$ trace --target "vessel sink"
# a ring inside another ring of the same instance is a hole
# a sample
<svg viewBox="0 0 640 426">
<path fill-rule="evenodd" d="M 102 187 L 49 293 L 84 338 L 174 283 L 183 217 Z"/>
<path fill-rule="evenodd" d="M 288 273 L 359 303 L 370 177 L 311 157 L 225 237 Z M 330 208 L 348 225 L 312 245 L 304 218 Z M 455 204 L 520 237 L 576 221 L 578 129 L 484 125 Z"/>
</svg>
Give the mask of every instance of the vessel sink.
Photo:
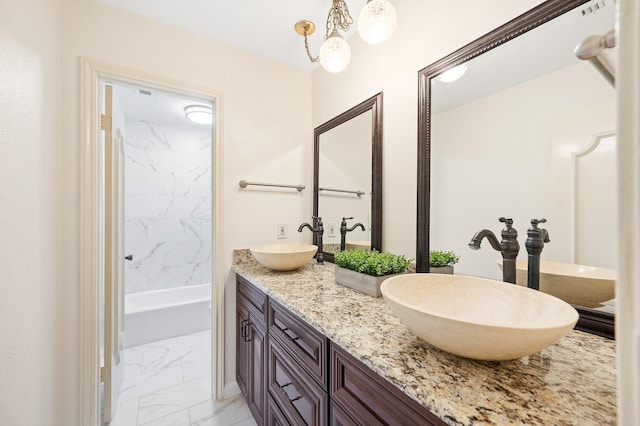
<svg viewBox="0 0 640 426">
<path fill-rule="evenodd" d="M 260 264 L 268 268 L 278 271 L 288 271 L 297 269 L 305 265 L 316 254 L 318 246 L 306 244 L 288 243 L 290 244 L 276 244 L 251 247 L 250 252 Z"/>
<path fill-rule="evenodd" d="M 540 270 L 539 290 L 557 297 L 571 304 L 594 308 L 601 307 L 603 303 L 615 297 L 615 285 L 616 275 L 615 270 L 568 263 L 545 261 L 541 261 Z M 516 260 L 516 281 L 518 285 L 527 286 L 527 260 Z M 502 270 L 502 262 L 498 260 L 498 265 Z"/>
<path fill-rule="evenodd" d="M 382 295 L 391 309 L 412 332 L 428 343 L 450 353 L 472 359 L 498 361 L 514 359 L 540 351 L 564 337 L 574 326 L 578 319 L 578 313 L 571 305 L 553 296 L 524 287 L 493 280 L 468 276 L 429 273 L 401 275 L 387 279 L 381 285 Z"/>
</svg>

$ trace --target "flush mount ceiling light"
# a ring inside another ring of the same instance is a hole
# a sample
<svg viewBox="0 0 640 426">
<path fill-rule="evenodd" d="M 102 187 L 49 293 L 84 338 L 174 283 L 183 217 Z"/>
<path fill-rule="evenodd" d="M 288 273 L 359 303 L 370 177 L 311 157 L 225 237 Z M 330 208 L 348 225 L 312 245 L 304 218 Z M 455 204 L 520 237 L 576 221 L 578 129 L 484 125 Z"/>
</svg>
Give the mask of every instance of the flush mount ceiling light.
<svg viewBox="0 0 640 426">
<path fill-rule="evenodd" d="M 184 108 L 185 115 L 187 119 L 196 123 L 203 124 L 212 124 L 213 120 L 212 108 L 210 106 L 202 105 L 189 105 Z"/>
<path fill-rule="evenodd" d="M 437 77 L 440 81 L 447 83 L 454 82 L 465 74 L 467 70 L 467 64 L 461 64 L 446 71 Z"/>
<path fill-rule="evenodd" d="M 315 32 L 315 24 L 308 20 L 300 20 L 294 25 L 297 33 L 304 36 L 306 52 L 312 63 L 319 62 L 326 71 L 336 73 L 343 71 L 349 63 L 351 56 L 351 51 L 349 45 L 338 31 L 347 32 L 353 23 L 347 4 L 344 0 L 332 0 L 332 5 L 328 13 L 325 31 L 324 41 L 320 49 L 319 56 L 315 57 L 311 55 L 307 38 Z M 376 44 L 386 41 L 392 34 L 395 29 L 397 19 L 395 9 L 387 0 L 368 0 L 367 4 L 360 14 L 358 26 L 359 34 L 367 43 Z"/>
</svg>

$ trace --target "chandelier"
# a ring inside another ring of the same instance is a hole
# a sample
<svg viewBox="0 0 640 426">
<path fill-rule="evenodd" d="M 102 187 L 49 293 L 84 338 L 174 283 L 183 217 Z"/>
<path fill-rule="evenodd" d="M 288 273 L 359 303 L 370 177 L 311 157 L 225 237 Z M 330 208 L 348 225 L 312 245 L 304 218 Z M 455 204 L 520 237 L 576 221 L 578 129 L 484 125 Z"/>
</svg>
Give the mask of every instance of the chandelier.
<svg viewBox="0 0 640 426">
<path fill-rule="evenodd" d="M 295 25 L 296 32 L 304 37 L 305 48 L 308 56 L 312 63 L 319 62 L 326 71 L 334 73 L 342 72 L 349 63 L 351 56 L 351 50 L 346 40 L 340 35 L 340 31 L 347 32 L 354 23 L 345 0 L 333 0 L 326 21 L 324 41 L 320 48 L 319 55 L 315 57 L 310 52 L 308 41 L 308 37 L 315 32 L 315 24 L 308 20 L 300 20 Z M 388 0 L 369 0 L 358 16 L 358 31 L 361 38 L 369 44 L 379 44 L 390 38 L 396 28 L 397 18 L 395 10 Z"/>
</svg>

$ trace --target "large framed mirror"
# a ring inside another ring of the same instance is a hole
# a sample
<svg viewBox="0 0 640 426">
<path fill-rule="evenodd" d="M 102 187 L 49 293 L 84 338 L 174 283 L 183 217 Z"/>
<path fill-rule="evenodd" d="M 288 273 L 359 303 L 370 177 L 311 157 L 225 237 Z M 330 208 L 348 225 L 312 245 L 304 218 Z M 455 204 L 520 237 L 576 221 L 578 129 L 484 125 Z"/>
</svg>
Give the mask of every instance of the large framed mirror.
<svg viewBox="0 0 640 426">
<path fill-rule="evenodd" d="M 323 250 L 324 260 L 333 261 L 333 254 L 341 248 L 341 242 L 348 248 L 364 248 L 381 249 L 382 241 L 382 180 L 383 94 L 379 93 L 314 129 L 314 178 L 313 215 L 322 218 L 324 227 L 323 242 Z M 341 233 L 341 224 L 345 218 L 347 233 Z M 318 244 L 317 237 L 314 233 L 314 244 Z"/>
<path fill-rule="evenodd" d="M 615 157 L 616 95 L 612 82 L 604 78 L 592 62 L 576 58 L 573 50 L 589 36 L 604 35 L 615 27 L 615 2 L 550 0 L 419 71 L 419 82 L 417 271 L 429 272 L 429 250 L 451 250 L 461 256 L 455 273 L 501 280 L 500 255 L 486 241 L 480 250 L 470 250 L 468 244 L 476 232 L 488 228 L 500 239 L 501 224 L 497 219 L 502 216 L 512 218 L 519 235 L 520 250 L 518 259 L 524 266 L 525 286 L 527 255 L 524 245 L 531 219 L 545 218 L 550 240 L 543 248 L 541 272 L 547 275 L 546 266 L 556 265 L 562 270 L 547 273 L 560 279 L 564 299 L 575 306 L 581 315 L 577 328 L 613 338 L 615 305 L 616 211 Z M 585 273 L 597 275 L 604 271 L 608 274 L 601 287 L 588 287 L 581 276 L 578 285 L 569 284 L 569 276 Z M 445 72 L 455 68 L 463 76 L 449 83 Z M 615 57 L 607 50 L 608 61 L 615 63 Z"/>
</svg>

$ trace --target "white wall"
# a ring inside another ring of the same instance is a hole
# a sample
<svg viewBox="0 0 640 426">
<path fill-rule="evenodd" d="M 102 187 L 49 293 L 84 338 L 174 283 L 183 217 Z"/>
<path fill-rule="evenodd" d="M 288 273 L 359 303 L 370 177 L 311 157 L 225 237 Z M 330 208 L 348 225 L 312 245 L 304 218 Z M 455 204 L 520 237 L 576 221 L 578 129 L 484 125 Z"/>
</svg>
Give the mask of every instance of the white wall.
<svg viewBox="0 0 640 426">
<path fill-rule="evenodd" d="M 477 1 L 393 0 L 398 16 L 397 30 L 390 40 L 381 45 L 372 46 L 365 43 L 356 34 L 348 40 L 352 51 L 351 62 L 345 71 L 336 75 L 328 73 L 320 68 L 313 72 L 313 126 L 319 125 L 380 91 L 384 92 L 383 205 L 383 250 L 405 255 L 414 259 L 416 248 L 416 179 L 418 71 L 471 41 L 538 4 L 541 0 L 530 0 L 515 2 L 507 0 L 487 0 Z"/>
<path fill-rule="evenodd" d="M 59 392 L 58 360 L 58 291 L 59 287 L 58 268 L 59 253 L 58 238 L 57 156 L 59 141 L 59 106 L 60 13 L 59 2 L 54 0 L 27 0 L 19 2 L 0 0 L 0 285 L 0 416 L 2 425 L 59 425 L 57 405 Z"/>
<path fill-rule="evenodd" d="M 63 296 L 64 361 L 61 372 L 66 379 L 62 391 L 65 416 L 61 424 L 75 425 L 79 406 L 79 348 L 78 323 L 80 316 L 80 299 L 83 283 L 78 282 L 80 230 L 79 203 L 81 127 L 79 97 L 80 84 L 79 58 L 84 57 L 142 72 L 223 92 L 223 108 L 224 120 L 222 124 L 224 155 L 224 246 L 217 255 L 224 257 L 226 280 L 226 287 L 227 367 L 225 378 L 227 382 L 235 382 L 234 361 L 235 284 L 230 272 L 232 249 L 258 244 L 276 242 L 277 222 L 289 222 L 289 242 L 311 238 L 292 231 L 300 223 L 311 219 L 311 191 L 239 189 L 239 180 L 303 184 L 312 188 L 312 168 L 304 168 L 312 161 L 313 150 L 310 108 L 301 107 L 300 100 L 310 98 L 310 75 L 304 72 L 181 30 L 175 29 L 90 0 L 62 0 L 62 72 L 63 113 L 62 132 L 64 144 L 62 148 L 62 197 L 66 207 L 62 227 L 64 237 Z"/>
<path fill-rule="evenodd" d="M 211 188 L 211 126 L 198 125 L 180 126 L 128 120 L 125 127 L 125 253 L 133 255 L 133 261 L 125 263 L 125 293 L 144 292 L 211 282 L 212 275 L 211 246 Z"/>
</svg>

